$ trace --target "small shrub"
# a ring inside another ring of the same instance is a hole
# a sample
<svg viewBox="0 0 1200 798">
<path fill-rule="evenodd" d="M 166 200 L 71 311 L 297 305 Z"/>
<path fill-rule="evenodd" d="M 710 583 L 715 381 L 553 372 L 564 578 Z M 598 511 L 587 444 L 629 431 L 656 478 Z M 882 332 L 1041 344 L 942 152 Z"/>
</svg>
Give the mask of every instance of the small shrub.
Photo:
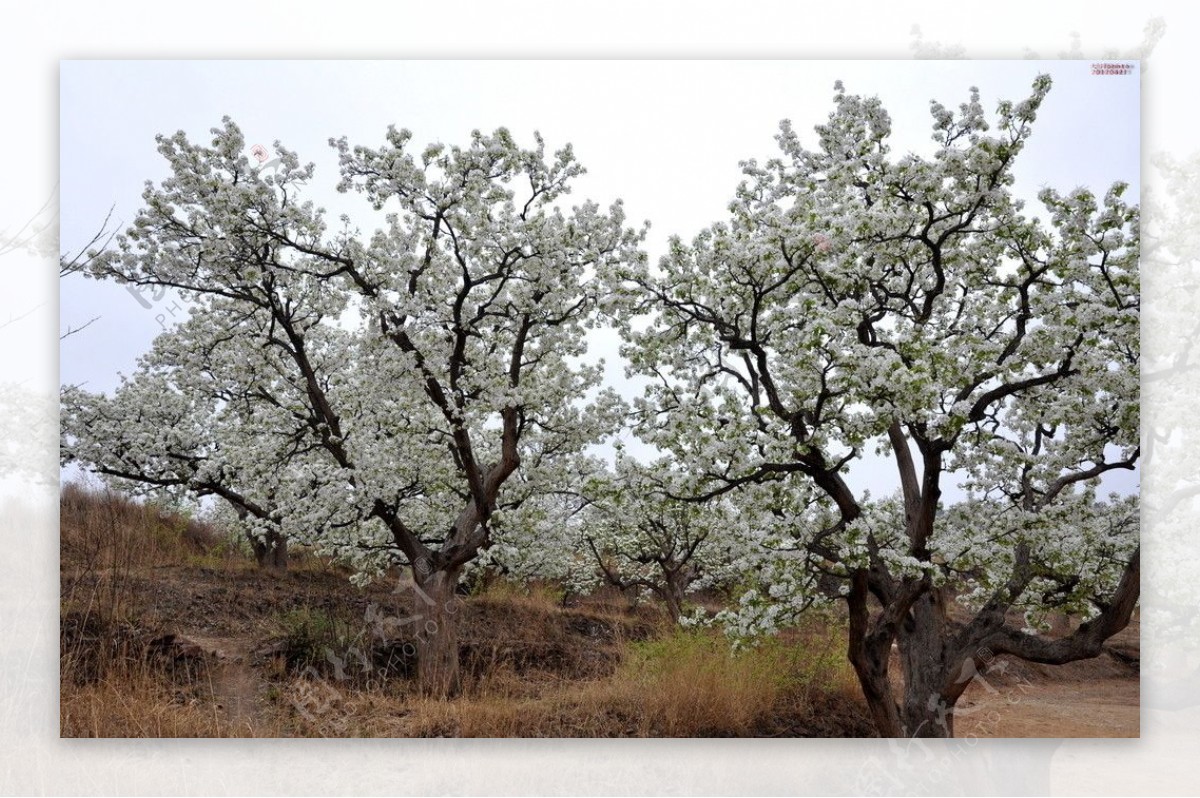
<svg viewBox="0 0 1200 798">
<path fill-rule="evenodd" d="M 278 622 L 283 636 L 283 655 L 289 667 L 296 670 L 303 670 L 311 666 L 321 670 L 328 666 L 328 654 L 347 648 L 353 635 L 350 625 L 324 612 L 307 607 L 283 613 Z"/>
</svg>

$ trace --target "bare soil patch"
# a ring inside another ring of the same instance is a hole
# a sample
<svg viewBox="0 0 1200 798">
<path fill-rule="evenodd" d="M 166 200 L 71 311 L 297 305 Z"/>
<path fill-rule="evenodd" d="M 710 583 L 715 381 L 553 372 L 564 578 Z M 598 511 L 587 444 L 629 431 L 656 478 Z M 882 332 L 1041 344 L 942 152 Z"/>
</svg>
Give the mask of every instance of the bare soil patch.
<svg viewBox="0 0 1200 798">
<path fill-rule="evenodd" d="M 958 736 L 1080 738 L 1140 736 L 1140 623 L 1136 618 L 1127 628 L 1110 640 L 1102 656 L 1059 666 L 1047 666 L 1001 658 L 967 689 L 957 708 L 955 732 Z"/>
</svg>

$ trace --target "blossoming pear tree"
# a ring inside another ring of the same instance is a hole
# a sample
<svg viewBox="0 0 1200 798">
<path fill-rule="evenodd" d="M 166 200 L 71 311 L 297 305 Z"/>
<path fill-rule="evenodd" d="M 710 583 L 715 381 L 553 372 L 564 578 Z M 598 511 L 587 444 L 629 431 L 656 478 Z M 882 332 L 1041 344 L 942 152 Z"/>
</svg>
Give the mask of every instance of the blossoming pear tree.
<svg viewBox="0 0 1200 798">
<path fill-rule="evenodd" d="M 465 147 L 433 145 L 413 155 L 409 132 L 392 128 L 378 149 L 331 140 L 340 161 L 340 192 L 356 191 L 387 217 L 373 235 L 361 236 L 348 222 L 331 232 L 323 210 L 302 199 L 299 186 L 313 181 L 314 165 L 301 167 L 296 154 L 276 143 L 280 168 L 266 177 L 250 166 L 241 130 L 227 118 L 206 147 L 181 133 L 157 139 L 172 175 L 144 191 L 145 206 L 117 244 L 88 263 L 91 276 L 187 291 L 194 299 L 190 321 L 155 344 L 155 351 L 112 398 L 67 390 L 63 398 L 70 454 L 87 466 L 148 483 L 165 478 L 193 493 L 237 490 L 232 504 L 259 505 L 281 532 L 352 555 L 365 571 L 396 561 L 411 567 L 418 628 L 418 680 L 427 692 L 444 696 L 458 689 L 458 647 L 452 598 L 464 568 L 499 534 L 493 518 L 525 461 L 582 449 L 607 432 L 614 398 L 602 391 L 586 406 L 581 399 L 599 382 L 602 367 L 582 361 L 598 298 L 597 271 L 640 260 L 640 233 L 627 228 L 619 201 L 605 211 L 589 201 L 567 209 L 563 200 L 582 171 L 569 146 L 548 157 L 540 136 L 533 149 L 522 149 L 503 128 L 490 135 L 474 132 Z"/>
<path fill-rule="evenodd" d="M 799 567 L 824 570 L 840 579 L 849 614 L 848 652 L 878 730 L 884 736 L 951 736 L 954 704 L 980 668 L 999 653 L 1050 664 L 1097 656 L 1106 640 L 1128 624 L 1140 591 L 1136 499 L 1096 499 L 1103 474 L 1135 468 L 1139 455 L 1139 213 L 1120 182 L 1099 196 L 1087 189 L 1042 189 L 1036 215 L 1014 193 L 1014 167 L 1052 85 L 1040 75 L 1026 100 L 1000 102 L 994 116 L 986 113 L 976 89 L 956 112 L 934 101 L 932 154 L 893 154 L 889 146 L 892 122 L 878 99 L 849 94 L 837 83 L 833 111 L 809 147 L 785 121 L 777 138 L 781 154 L 763 164 L 747 161 L 728 219 L 701 232 L 690 245 L 676 238 L 656 270 L 637 264 L 612 271 L 631 367 L 653 380 L 641 404 L 640 436 L 686 466 L 698 486 L 695 497 L 716 497 L 766 481 L 783 484 L 812 505 L 792 531 Z M 891 460 L 901 491 L 891 506 L 871 500 L 849 467 L 871 447 Z M 1022 613 L 1059 606 L 1087 611 L 1085 621 L 1057 639 L 1033 633 Z M 961 484 L 969 503 L 948 509 L 941 500 L 948 481 Z M 890 679 L 895 649 L 904 686 Z M 792 584 L 811 591 L 817 580 L 798 578 Z"/>
<path fill-rule="evenodd" d="M 748 520 L 726 501 L 703 504 L 687 501 L 686 475 L 672 471 L 669 462 L 642 464 L 618 453 L 614 471 L 597 472 L 583 482 L 581 491 L 587 502 L 581 512 L 581 538 L 604 582 L 620 589 L 651 593 L 661 599 L 672 619 L 679 624 L 684 613 L 684 603 L 688 592 L 735 578 L 733 570 L 744 535 L 738 529 Z"/>
<path fill-rule="evenodd" d="M 139 372 L 123 381 L 112 397 L 89 393 L 71 385 L 62 390 L 61 454 L 64 461 L 76 461 L 134 491 L 166 492 L 178 499 L 216 495 L 228 503 L 247 532 L 260 564 L 273 569 L 285 569 L 288 538 L 334 552 L 331 529 L 348 529 L 362 523 L 343 496 L 322 496 L 330 481 L 313 477 L 324 463 L 306 439 L 310 430 L 290 408 L 301 407 L 295 384 L 281 377 L 283 366 L 278 349 L 263 346 L 248 351 L 242 338 L 252 330 L 257 320 L 226 300 L 216 300 L 175 328 L 160 335 L 140 361 Z M 348 378 L 347 335 L 340 329 L 313 324 L 306 329 L 306 350 L 328 364 L 329 377 Z"/>
</svg>

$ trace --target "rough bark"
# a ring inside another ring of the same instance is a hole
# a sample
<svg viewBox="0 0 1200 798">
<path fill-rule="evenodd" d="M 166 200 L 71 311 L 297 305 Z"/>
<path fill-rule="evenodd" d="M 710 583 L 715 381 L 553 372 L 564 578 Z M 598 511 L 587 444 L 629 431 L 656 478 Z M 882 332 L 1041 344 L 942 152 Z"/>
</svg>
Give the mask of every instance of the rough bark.
<svg viewBox="0 0 1200 798">
<path fill-rule="evenodd" d="M 688 570 L 683 567 L 670 571 L 666 571 L 664 588 L 662 592 L 663 599 L 672 620 L 675 624 L 679 623 L 682 611 L 684 593 L 690 580 Z"/>
<path fill-rule="evenodd" d="M 419 689 L 426 695 L 442 698 L 454 696 L 461 688 L 458 637 L 458 618 L 461 600 L 455 595 L 460 576 L 460 569 L 434 571 L 424 577 L 417 571 L 412 605 L 417 653 L 417 676 Z"/>
<path fill-rule="evenodd" d="M 952 675 L 959 660 L 946 638 L 947 621 L 942 590 L 930 589 L 915 601 L 897 635 L 897 642 L 904 679 L 903 699 L 901 707 L 902 731 L 905 737 L 938 738 L 953 736 L 953 714 L 955 703 L 968 682 L 957 684 Z"/>
<path fill-rule="evenodd" d="M 265 541 L 254 536 L 249 537 L 257 565 L 261 568 L 269 570 L 282 572 L 286 571 L 288 563 L 287 540 L 285 536 L 273 532 L 268 534 Z"/>
<path fill-rule="evenodd" d="M 953 737 L 955 708 L 960 697 L 993 657 L 1001 653 L 1044 664 L 1063 664 L 1100 655 L 1104 642 L 1128 625 L 1140 593 L 1140 549 L 1133 554 L 1112 597 L 1097 617 L 1079 626 L 1072 634 L 1056 639 L 1042 638 L 1005 625 L 1003 607 L 989 606 L 966 624 L 955 624 L 947 617 L 944 591 L 933 589 L 922 591 L 903 612 L 893 631 L 903 673 L 901 699 L 898 704 L 887 674 L 893 636 L 889 636 L 889 609 L 893 613 L 903 593 L 871 618 L 867 605 L 867 573 L 861 570 L 855 578 L 849 598 L 851 617 L 850 656 L 878 731 L 885 737 Z"/>
<path fill-rule="evenodd" d="M 869 591 L 866 570 L 859 570 L 854 574 L 848 599 L 850 613 L 848 657 L 855 670 L 872 718 L 881 736 L 890 737 L 901 736 L 903 729 L 898 707 L 893 697 L 888 675 L 892 635 L 872 622 L 868 602 Z"/>
</svg>

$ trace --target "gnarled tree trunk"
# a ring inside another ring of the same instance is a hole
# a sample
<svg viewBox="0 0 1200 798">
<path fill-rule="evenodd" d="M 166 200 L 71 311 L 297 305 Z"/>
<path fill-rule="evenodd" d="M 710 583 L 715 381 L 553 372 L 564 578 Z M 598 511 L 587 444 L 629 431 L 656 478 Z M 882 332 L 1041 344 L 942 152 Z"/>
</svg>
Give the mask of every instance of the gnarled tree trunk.
<svg viewBox="0 0 1200 798">
<path fill-rule="evenodd" d="M 954 737 L 955 705 L 972 681 L 983 676 L 988 662 L 1000 653 L 1043 664 L 1063 664 L 1100 655 L 1106 640 L 1127 626 L 1139 596 L 1140 549 L 1135 551 L 1109 601 L 1097 617 L 1080 625 L 1072 634 L 1056 639 L 1043 638 L 1006 625 L 1004 611 L 1028 582 L 1028 575 L 1015 576 L 1006 599 L 999 596 L 966 624 L 953 623 L 946 615 L 944 591 L 915 583 L 895 592 L 873 617 L 868 610 L 868 576 L 866 570 L 856 571 L 848 597 L 850 609 L 850 657 L 877 729 L 883 737 Z M 904 676 L 901 700 L 897 701 L 888 671 L 894 641 Z"/>
<path fill-rule="evenodd" d="M 458 637 L 458 620 L 462 601 L 455 595 L 462 569 L 455 568 L 448 570 L 440 570 L 424 575 L 414 569 L 417 580 L 414 584 L 412 605 L 417 655 L 417 674 L 419 689 L 426 695 L 442 698 L 455 695 L 461 687 Z"/>
<path fill-rule="evenodd" d="M 682 613 L 683 587 L 673 578 L 675 574 L 668 574 L 661 594 L 664 600 L 665 605 L 673 623 L 678 624 Z"/>
<path fill-rule="evenodd" d="M 904 737 L 945 738 L 954 736 L 953 725 L 955 704 L 971 679 L 958 679 L 962 671 L 960 658 L 952 648 L 946 634 L 946 617 L 943 591 L 932 587 L 914 602 L 904 623 L 897 629 L 897 642 L 904 679 L 903 699 L 900 710 Z"/>
<path fill-rule="evenodd" d="M 849 634 L 848 657 L 856 673 L 871 715 L 881 737 L 903 737 L 903 724 L 893 695 L 889 677 L 889 660 L 893 635 L 886 627 L 880 627 L 879 618 L 871 619 L 868 603 L 868 577 L 865 569 L 854 572 L 848 597 L 849 612 Z"/>
<path fill-rule="evenodd" d="M 679 624 L 683 611 L 684 598 L 689 585 L 696 579 L 697 569 L 689 562 L 681 562 L 670 561 L 661 563 L 664 575 L 664 583 L 662 593 L 663 598 L 673 622 Z"/>
</svg>

